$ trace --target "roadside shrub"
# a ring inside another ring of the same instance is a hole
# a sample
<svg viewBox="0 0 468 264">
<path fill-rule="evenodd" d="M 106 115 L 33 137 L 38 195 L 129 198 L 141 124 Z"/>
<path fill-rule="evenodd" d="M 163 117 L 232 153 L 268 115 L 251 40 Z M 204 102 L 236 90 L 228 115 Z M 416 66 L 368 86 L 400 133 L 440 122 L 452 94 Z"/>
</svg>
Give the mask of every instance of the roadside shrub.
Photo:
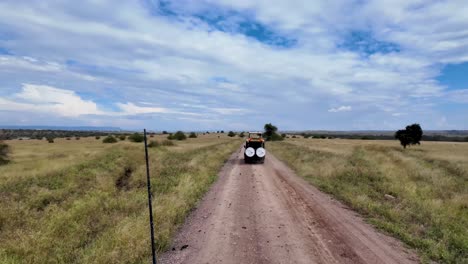
<svg viewBox="0 0 468 264">
<path fill-rule="evenodd" d="M 191 132 L 189 136 L 189 138 L 197 138 L 197 137 L 196 133 L 192 132 Z"/>
<path fill-rule="evenodd" d="M 161 145 L 158 141 L 152 140 L 148 145 L 149 148 L 153 148 L 158 147 Z"/>
<path fill-rule="evenodd" d="M 122 141 L 126 140 L 126 135 L 121 135 L 120 134 L 119 139 Z"/>
<path fill-rule="evenodd" d="M 228 134 L 229 137 L 233 137 L 236 136 L 236 133 L 232 132 L 234 131 L 229 131 Z"/>
<path fill-rule="evenodd" d="M 272 124 L 270 123 L 264 125 L 264 131 L 265 131 L 263 135 L 267 141 L 280 141 L 284 139 L 283 137 L 278 134 L 277 135 L 278 128 Z"/>
<path fill-rule="evenodd" d="M 10 150 L 8 145 L 0 141 L 0 165 L 1 165 L 5 164 L 9 162 L 8 158 L 9 150 Z"/>
<path fill-rule="evenodd" d="M 131 141 L 137 143 L 143 142 L 144 140 L 144 136 L 142 134 L 138 133 L 135 133 L 131 135 L 127 138 Z"/>
<path fill-rule="evenodd" d="M 105 139 L 104 137 L 103 143 L 116 143 L 117 141 L 117 140 L 114 136 L 111 135 L 107 136 Z"/>
<path fill-rule="evenodd" d="M 167 140 L 165 140 L 161 142 L 161 145 L 164 146 L 175 146 L 175 143 L 173 141 Z"/>
<path fill-rule="evenodd" d="M 174 134 L 170 134 L 168 137 L 169 140 L 185 140 L 187 138 L 185 134 L 181 131 L 178 131 Z"/>
<path fill-rule="evenodd" d="M 99 136 L 96 136 L 95 139 L 98 140 L 102 137 Z"/>
</svg>

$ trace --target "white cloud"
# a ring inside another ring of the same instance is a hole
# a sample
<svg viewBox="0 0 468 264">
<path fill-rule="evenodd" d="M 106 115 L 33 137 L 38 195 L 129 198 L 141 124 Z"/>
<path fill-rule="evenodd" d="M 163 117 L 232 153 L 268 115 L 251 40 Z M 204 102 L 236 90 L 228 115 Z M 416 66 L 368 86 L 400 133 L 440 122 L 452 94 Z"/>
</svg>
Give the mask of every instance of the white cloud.
<svg viewBox="0 0 468 264">
<path fill-rule="evenodd" d="M 339 106 L 341 107 L 332 108 L 327 111 L 330 112 L 335 113 L 338 112 L 347 112 L 352 110 L 352 107 L 350 106 Z"/>
<path fill-rule="evenodd" d="M 124 115 L 135 115 L 140 114 L 161 113 L 167 113 L 171 112 L 168 109 L 159 107 L 144 107 L 138 106 L 132 103 L 124 103 L 126 104 L 120 103 L 115 104 L 120 108 Z"/>
<path fill-rule="evenodd" d="M 357 124 L 388 125 L 383 122 L 389 113 L 419 111 L 448 111 L 434 107 L 445 97 L 453 97 L 452 102 L 467 103 L 436 82 L 442 64 L 468 61 L 468 9 L 466 1 L 374 1 L 296 1 L 292 4 L 281 1 L 180 1 L 172 2 L 172 8 L 184 15 L 178 18 L 157 16 L 158 10 L 148 10 L 148 5 L 141 2 L 83 1 L 79 5 L 50 3 L 46 5 L 7 0 L 0 3 L 0 30 L 15 32 L 9 40 L 0 39 L 0 45 L 12 53 L 0 56 L 0 87 L 0 109 L 23 109 L 25 115 L 31 111 L 50 112 L 69 117 L 93 114 L 103 116 L 102 122 L 113 121 L 127 115 L 203 115 L 219 126 L 240 122 L 251 125 L 281 117 L 278 121 L 297 129 L 309 123 L 308 117 L 298 116 L 297 112 L 321 111 L 330 104 L 343 106 L 329 109 L 330 113 L 353 110 L 372 109 L 373 113 L 364 113 L 340 122 L 341 128 L 353 127 Z M 228 18 L 226 27 L 235 28 L 238 19 L 246 18 L 261 24 L 276 34 L 297 40 L 297 44 L 289 48 L 274 47 L 235 31 L 221 32 L 192 14 L 199 12 L 213 13 L 224 12 L 240 17 Z M 364 55 L 340 45 L 347 34 L 354 31 L 367 32 L 377 40 L 392 43 L 401 48 L 399 52 Z M 8 96 L 23 83 L 40 83 L 95 95 L 116 107 L 116 111 L 105 111 L 92 101 L 82 99 L 75 93 L 50 92 L 48 97 L 60 102 L 49 102 L 43 97 L 26 90 L 15 97 Z M 213 83 L 213 77 L 225 77 L 229 82 Z M 73 100 L 75 106 L 69 106 L 63 102 L 64 95 Z M 246 118 L 243 109 L 257 113 Z M 316 126 L 334 126 L 323 122 Z M 78 65 L 70 65 L 69 60 L 77 61 Z M 97 10 L 114 10 L 104 14 Z M 191 104 L 205 107 L 183 107 Z M 450 119 L 454 115 L 442 113 Z"/>
<path fill-rule="evenodd" d="M 67 117 L 76 117 L 81 115 L 102 114 L 102 113 L 94 102 L 88 100 L 84 100 L 73 91 L 60 89 L 53 87 L 44 85 L 24 84 L 23 85 L 21 92 L 13 95 L 12 99 L 0 98 L 0 110 L 9 111 L 27 111 L 34 112 L 36 111 L 50 113 Z"/>
<path fill-rule="evenodd" d="M 118 116 L 124 116 L 157 113 L 172 113 L 168 109 L 159 107 L 146 107 L 138 106 L 131 102 L 115 104 L 121 110 L 117 112 L 100 110 L 97 104 L 91 100 L 84 100 L 73 91 L 45 85 L 25 84 L 22 85 L 22 90 L 18 93 L 14 94 L 11 98 L 0 98 L 0 110 L 7 111 L 19 111 L 42 112 L 67 117 L 77 117 L 85 115 Z"/>
</svg>

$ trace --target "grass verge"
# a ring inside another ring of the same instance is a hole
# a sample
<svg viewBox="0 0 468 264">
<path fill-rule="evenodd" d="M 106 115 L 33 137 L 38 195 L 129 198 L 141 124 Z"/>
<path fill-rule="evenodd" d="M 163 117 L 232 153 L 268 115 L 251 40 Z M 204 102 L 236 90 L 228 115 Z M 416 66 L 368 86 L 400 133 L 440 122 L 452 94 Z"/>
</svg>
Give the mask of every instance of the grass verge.
<svg viewBox="0 0 468 264">
<path fill-rule="evenodd" d="M 147 263 L 150 257 L 149 230 L 143 144 L 120 142 L 110 147 L 99 142 L 90 144 L 102 144 L 103 148 L 90 158 L 74 162 L 69 166 L 61 165 L 52 170 L 45 169 L 42 161 L 39 166 L 26 169 L 24 175 L 18 175 L 14 168 L 25 167 L 28 160 L 13 162 L 1 168 L 5 174 L 0 178 L 0 263 Z M 157 245 L 158 251 L 166 250 L 175 231 L 216 178 L 219 170 L 227 158 L 241 143 L 237 140 L 225 139 L 215 140 L 195 139 L 194 141 L 181 143 L 174 147 L 160 147 L 150 149 L 152 182 L 154 199 L 153 203 Z M 59 151 L 57 144 L 69 144 L 57 142 L 54 147 Z M 63 160 L 62 155 L 58 155 L 57 160 Z M 65 153 L 67 146 L 61 146 Z"/>
</svg>

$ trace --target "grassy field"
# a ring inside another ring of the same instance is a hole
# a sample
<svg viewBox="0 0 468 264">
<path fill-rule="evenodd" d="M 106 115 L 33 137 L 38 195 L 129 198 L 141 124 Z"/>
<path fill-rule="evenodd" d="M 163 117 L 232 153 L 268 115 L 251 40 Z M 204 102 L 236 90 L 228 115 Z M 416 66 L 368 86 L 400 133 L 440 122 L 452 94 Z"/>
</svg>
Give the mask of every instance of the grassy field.
<svg viewBox="0 0 468 264">
<path fill-rule="evenodd" d="M 468 143 L 454 143 L 424 142 L 419 146 L 412 147 L 405 150 L 395 141 L 304 139 L 298 139 L 269 143 L 267 148 L 290 166 L 301 176 L 322 190 L 333 195 L 364 215 L 369 222 L 403 241 L 420 252 L 425 262 L 433 260 L 443 263 L 468 263 Z"/>
<path fill-rule="evenodd" d="M 143 144 L 124 141 L 113 144 L 104 144 L 94 138 L 81 138 L 72 140 L 56 139 L 54 144 L 43 140 L 6 141 L 12 149 L 11 163 L 0 167 L 0 263 L 146 263 L 150 260 L 149 230 Z M 158 251 L 166 250 L 174 232 L 216 178 L 217 173 L 227 158 L 241 143 L 241 139 L 214 135 L 209 135 L 177 142 L 175 146 L 159 147 L 150 149 L 152 179 L 154 198 L 153 202 L 157 244 Z M 162 140 L 161 135 L 150 140 Z"/>
</svg>

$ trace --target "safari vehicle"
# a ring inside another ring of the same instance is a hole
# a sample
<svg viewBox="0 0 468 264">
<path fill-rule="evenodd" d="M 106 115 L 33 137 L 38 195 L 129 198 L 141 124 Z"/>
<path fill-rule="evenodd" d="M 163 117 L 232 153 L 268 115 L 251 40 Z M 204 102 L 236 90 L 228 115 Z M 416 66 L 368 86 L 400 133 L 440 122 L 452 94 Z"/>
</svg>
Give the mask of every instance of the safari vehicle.
<svg viewBox="0 0 468 264">
<path fill-rule="evenodd" d="M 244 155 L 244 159 L 245 163 L 254 163 L 258 162 L 260 163 L 264 163 L 266 153 L 265 146 L 265 141 L 262 136 L 262 132 L 249 132 L 248 134 L 248 138 L 246 139 Z"/>
</svg>

